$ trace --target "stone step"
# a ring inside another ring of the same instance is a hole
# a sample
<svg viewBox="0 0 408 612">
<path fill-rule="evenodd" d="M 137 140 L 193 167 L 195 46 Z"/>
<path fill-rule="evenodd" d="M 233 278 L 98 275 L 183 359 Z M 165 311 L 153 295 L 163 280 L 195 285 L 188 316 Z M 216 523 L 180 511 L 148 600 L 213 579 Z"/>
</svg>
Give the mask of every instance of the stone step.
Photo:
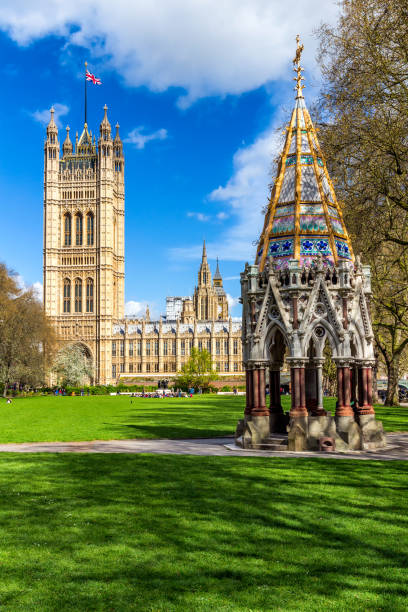
<svg viewBox="0 0 408 612">
<path fill-rule="evenodd" d="M 265 441 L 266 443 L 287 445 L 288 441 L 288 437 L 284 435 L 270 435 Z"/>
<path fill-rule="evenodd" d="M 288 450 L 288 445 L 278 444 L 268 444 L 264 443 L 260 446 L 262 450 L 275 451 L 283 452 Z"/>
<path fill-rule="evenodd" d="M 288 440 L 287 436 L 278 434 L 274 434 L 264 441 L 261 446 L 263 450 L 278 451 L 284 451 L 288 450 Z"/>
</svg>

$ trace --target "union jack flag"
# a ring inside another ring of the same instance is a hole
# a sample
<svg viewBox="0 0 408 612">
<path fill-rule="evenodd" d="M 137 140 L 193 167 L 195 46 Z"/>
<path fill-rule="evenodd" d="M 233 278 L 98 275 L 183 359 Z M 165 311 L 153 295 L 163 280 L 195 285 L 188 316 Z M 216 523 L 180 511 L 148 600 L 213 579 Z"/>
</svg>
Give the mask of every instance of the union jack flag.
<svg viewBox="0 0 408 612">
<path fill-rule="evenodd" d="M 86 72 L 86 80 L 88 81 L 92 81 L 93 83 L 94 84 L 101 85 L 102 83 L 100 79 L 95 77 L 95 75 L 91 74 L 87 69 Z"/>
</svg>

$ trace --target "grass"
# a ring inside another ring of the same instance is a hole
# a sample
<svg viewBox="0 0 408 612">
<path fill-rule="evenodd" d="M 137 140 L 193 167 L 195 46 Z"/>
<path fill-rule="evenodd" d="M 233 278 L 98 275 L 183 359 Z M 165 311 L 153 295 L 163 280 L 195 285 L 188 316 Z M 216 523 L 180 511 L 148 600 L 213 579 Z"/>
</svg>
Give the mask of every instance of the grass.
<svg viewBox="0 0 408 612">
<path fill-rule="evenodd" d="M 329 611 L 333 612 L 378 611 L 405 612 L 408 593 L 408 519 L 407 464 L 403 462 L 360 462 L 331 460 L 129 455 L 26 455 L 8 454 L 0 456 L 0 607 L 8 612 L 34 610 L 183 611 Z"/>
<path fill-rule="evenodd" d="M 191 438 L 225 436 L 232 435 L 235 430 L 237 420 L 242 417 L 245 400 L 243 396 L 217 396 L 213 395 L 188 398 L 155 399 L 131 398 L 127 396 L 107 396 L 61 397 L 50 396 L 16 399 L 10 404 L 0 400 L 0 443 L 17 442 L 70 441 L 139 438 L 153 439 L 158 438 Z M 408 407 L 389 407 L 377 406 L 377 416 L 382 420 L 387 431 L 408 431 Z M 333 399 L 327 399 L 325 407 L 334 413 L 335 404 Z M 290 410 L 290 399 L 287 395 L 283 399 L 284 410 Z"/>
</svg>

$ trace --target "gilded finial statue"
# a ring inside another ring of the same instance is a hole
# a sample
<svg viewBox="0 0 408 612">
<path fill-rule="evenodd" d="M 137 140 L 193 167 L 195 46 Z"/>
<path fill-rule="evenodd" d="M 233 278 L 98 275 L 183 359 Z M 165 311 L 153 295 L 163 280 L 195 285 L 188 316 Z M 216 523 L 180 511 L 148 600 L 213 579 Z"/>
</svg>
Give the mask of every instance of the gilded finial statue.
<svg viewBox="0 0 408 612">
<path fill-rule="evenodd" d="M 293 62 L 294 67 L 293 69 L 296 73 L 296 77 L 293 78 L 296 82 L 296 87 L 294 88 L 297 93 L 296 97 L 303 97 L 302 91 L 304 87 L 302 84 L 302 80 L 304 80 L 304 77 L 302 77 L 302 73 L 303 69 L 300 64 L 302 52 L 303 52 L 304 46 L 303 44 L 300 44 L 300 37 L 298 34 L 296 38 L 297 45 L 296 52 Z"/>
</svg>

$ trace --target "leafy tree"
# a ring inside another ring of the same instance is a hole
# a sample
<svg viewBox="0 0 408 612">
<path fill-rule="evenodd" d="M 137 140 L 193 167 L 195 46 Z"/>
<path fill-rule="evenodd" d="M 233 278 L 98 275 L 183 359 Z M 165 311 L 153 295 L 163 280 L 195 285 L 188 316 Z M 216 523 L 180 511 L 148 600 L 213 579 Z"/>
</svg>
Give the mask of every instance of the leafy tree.
<svg viewBox="0 0 408 612">
<path fill-rule="evenodd" d="M 336 187 L 337 196 L 344 202 L 345 220 L 356 251 L 362 253 L 364 262 L 371 265 L 373 294 L 372 315 L 376 343 L 381 360 L 386 368 L 388 379 L 387 405 L 398 403 L 397 388 L 401 365 L 404 361 L 408 342 L 408 313 L 407 302 L 408 270 L 408 140 L 406 136 L 408 129 L 408 8 L 406 0 L 343 0 L 340 21 L 335 27 L 324 25 L 320 30 L 320 57 L 324 79 L 323 93 L 320 108 L 320 137 Z"/>
<path fill-rule="evenodd" d="M 193 388 L 197 391 L 200 387 L 204 390 L 208 390 L 210 383 L 218 379 L 218 375 L 213 368 L 210 353 L 205 349 L 201 351 L 197 348 L 193 347 L 191 350 L 191 354 L 189 360 L 183 365 L 181 370 L 175 378 L 174 383 L 175 387 L 185 390 Z"/>
<path fill-rule="evenodd" d="M 58 375 L 61 382 L 64 386 L 72 386 L 76 387 L 82 385 L 87 384 L 92 376 L 92 369 L 90 361 L 79 345 L 69 345 L 62 348 L 57 355 L 54 364 L 54 370 Z"/>
<path fill-rule="evenodd" d="M 14 276 L 9 272 L 4 264 L 0 264 L 0 381 L 3 385 L 3 393 L 5 397 L 11 384 L 36 386 L 44 383 L 53 348 L 53 332 L 45 316 L 42 306 L 36 299 L 31 290 L 25 291 L 18 288 Z"/>
</svg>

